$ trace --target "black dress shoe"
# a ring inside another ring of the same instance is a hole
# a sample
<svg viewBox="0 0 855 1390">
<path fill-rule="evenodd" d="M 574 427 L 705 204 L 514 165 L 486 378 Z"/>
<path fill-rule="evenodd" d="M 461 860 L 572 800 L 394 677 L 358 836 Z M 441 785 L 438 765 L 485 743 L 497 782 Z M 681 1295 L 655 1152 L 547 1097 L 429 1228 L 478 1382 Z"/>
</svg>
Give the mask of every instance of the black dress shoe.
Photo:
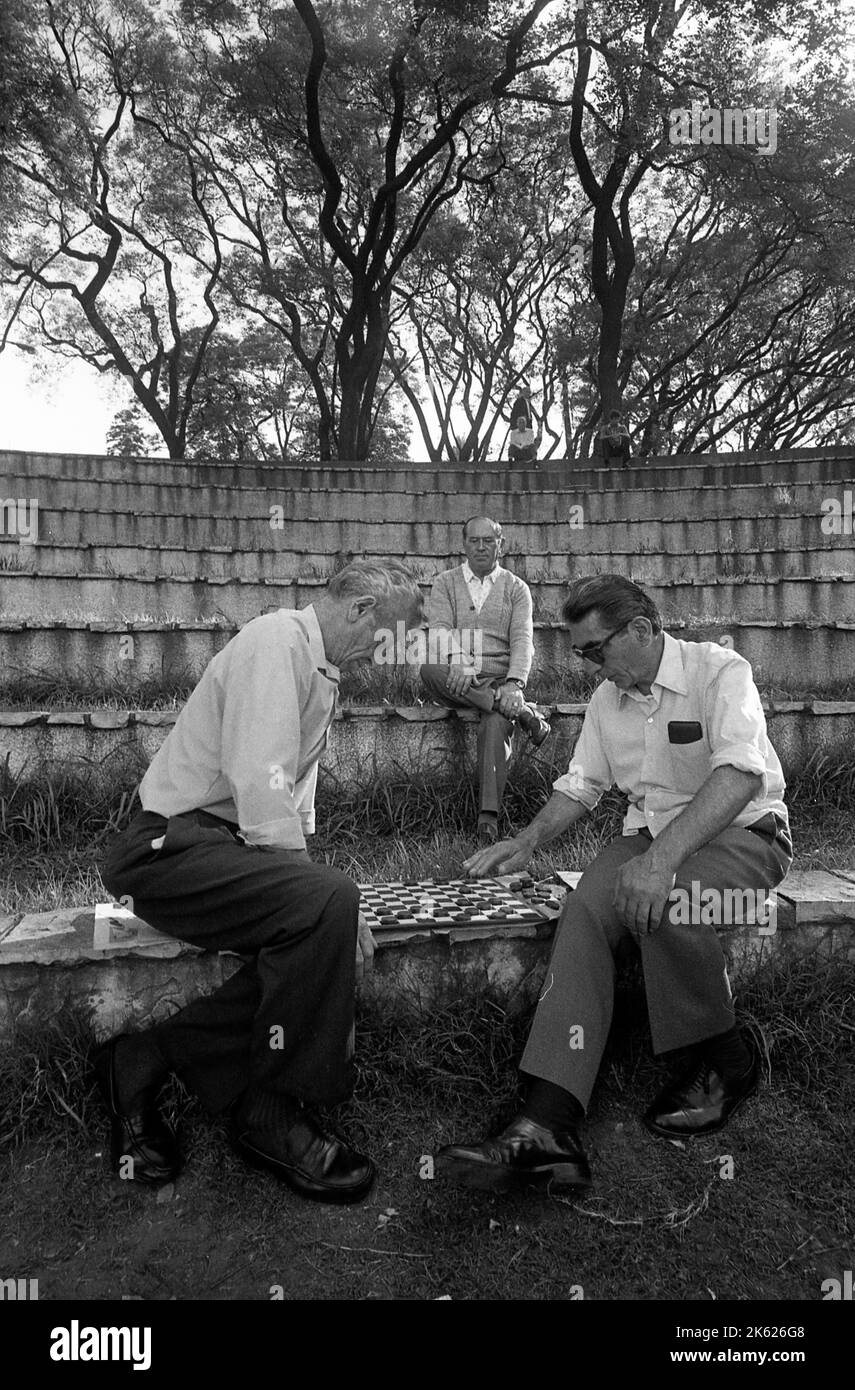
<svg viewBox="0 0 855 1390">
<path fill-rule="evenodd" d="M 122 1176 L 146 1186 L 157 1186 L 175 1179 L 181 1170 L 180 1155 L 174 1134 L 157 1110 L 155 1102 L 157 1092 L 166 1074 L 164 1068 L 153 1071 L 150 1084 L 135 1093 L 133 1103 L 125 1110 L 120 1103 L 121 1085 L 121 1062 L 117 1057 L 117 1045 L 128 1035 L 119 1035 L 101 1047 L 96 1053 L 92 1064 L 96 1081 L 111 1120 L 111 1162 L 113 1170 Z"/>
<path fill-rule="evenodd" d="M 270 1171 L 300 1195 L 315 1200 L 336 1203 L 350 1203 L 362 1200 L 370 1190 L 376 1174 L 375 1166 L 370 1159 L 351 1148 L 339 1136 L 326 1131 L 310 1110 L 302 1110 L 297 1118 L 275 1135 L 250 1128 L 237 1121 L 234 1138 L 236 1151 L 250 1166 Z"/>
<path fill-rule="evenodd" d="M 517 716 L 516 721 L 525 731 L 535 747 L 539 747 L 551 733 L 551 724 L 538 711 L 533 705 L 525 705 L 521 713 Z"/>
<path fill-rule="evenodd" d="M 461 1185 L 491 1191 L 499 1191 L 530 1184 L 583 1188 L 591 1185 L 590 1168 L 577 1131 L 569 1128 L 557 1133 L 519 1114 L 501 1134 L 472 1145 L 451 1145 L 438 1150 L 435 1159 L 435 1172 Z"/>
<path fill-rule="evenodd" d="M 666 1086 L 644 1115 L 644 1123 L 651 1132 L 669 1138 L 687 1138 L 716 1131 L 724 1126 L 737 1108 L 756 1090 L 759 1083 L 759 1064 L 755 1056 L 742 1078 L 726 1080 L 710 1063 L 701 1060 L 680 1078 Z"/>
</svg>

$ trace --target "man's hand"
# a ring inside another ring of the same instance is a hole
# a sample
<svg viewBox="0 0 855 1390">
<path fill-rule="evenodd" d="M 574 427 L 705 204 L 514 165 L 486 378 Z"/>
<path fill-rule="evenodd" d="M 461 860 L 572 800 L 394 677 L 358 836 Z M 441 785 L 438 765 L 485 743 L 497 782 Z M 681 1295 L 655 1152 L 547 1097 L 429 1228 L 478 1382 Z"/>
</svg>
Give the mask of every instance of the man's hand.
<svg viewBox="0 0 855 1390">
<path fill-rule="evenodd" d="M 373 971 L 373 963 L 376 943 L 367 921 L 360 910 L 358 917 L 358 933 L 356 951 L 356 979 L 360 982 L 364 977 L 365 973 Z"/>
<path fill-rule="evenodd" d="M 517 839 L 511 839 L 502 841 L 478 851 L 464 862 L 464 868 L 470 877 L 482 877 L 497 873 L 505 874 L 517 872 L 525 868 L 530 861 L 533 851 L 526 842 Z"/>
<path fill-rule="evenodd" d="M 618 872 L 613 904 L 622 922 L 636 939 L 653 932 L 659 926 L 675 881 L 675 874 L 668 868 L 662 868 L 651 861 L 648 853 L 626 862 Z"/>
<path fill-rule="evenodd" d="M 466 694 L 474 680 L 474 673 L 458 663 L 453 663 L 448 667 L 447 684 L 448 692 L 452 695 L 459 697 Z"/>
<path fill-rule="evenodd" d="M 496 705 L 500 713 L 506 718 L 512 720 L 516 718 L 524 708 L 525 702 L 523 694 L 519 687 L 512 683 L 506 683 L 499 686 L 495 691 Z"/>
</svg>

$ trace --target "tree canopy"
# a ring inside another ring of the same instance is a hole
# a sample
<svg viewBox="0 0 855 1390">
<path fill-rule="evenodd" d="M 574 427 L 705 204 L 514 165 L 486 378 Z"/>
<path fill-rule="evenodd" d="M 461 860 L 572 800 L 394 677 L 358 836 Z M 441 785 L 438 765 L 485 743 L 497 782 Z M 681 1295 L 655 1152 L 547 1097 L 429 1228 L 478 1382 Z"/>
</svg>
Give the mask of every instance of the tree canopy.
<svg viewBox="0 0 855 1390">
<path fill-rule="evenodd" d="M 852 17 L 836 2 L 811 10 L 785 0 L 617 0 L 472 0 L 462 5 L 426 0 L 9 0 L 0 19 L 0 348 L 19 344 L 123 378 L 128 392 L 110 447 L 161 440 L 169 455 L 362 459 L 408 448 L 409 414 L 429 458 L 477 462 L 504 448 L 510 401 L 524 382 L 533 386 L 547 454 L 588 454 L 604 411 L 620 404 L 633 417 L 636 453 L 779 447 L 853 437 L 853 89 L 844 54 Z M 714 142 L 698 112 L 773 113 L 776 145 Z M 695 136 L 675 141 L 675 111 L 694 112 Z"/>
</svg>

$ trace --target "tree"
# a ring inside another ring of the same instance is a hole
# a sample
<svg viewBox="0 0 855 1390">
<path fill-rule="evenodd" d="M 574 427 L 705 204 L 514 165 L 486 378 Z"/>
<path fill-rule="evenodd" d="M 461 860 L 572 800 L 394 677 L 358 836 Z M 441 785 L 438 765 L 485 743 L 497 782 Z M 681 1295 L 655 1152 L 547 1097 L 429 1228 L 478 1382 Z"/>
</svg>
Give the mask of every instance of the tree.
<svg viewBox="0 0 855 1390">
<path fill-rule="evenodd" d="M 519 76 L 545 72 L 570 42 L 558 26 L 539 23 L 551 0 L 494 5 L 485 26 L 482 5 L 468 6 L 460 13 L 442 5 L 360 0 L 322 7 L 300 0 L 287 7 L 256 0 L 247 12 L 188 5 L 184 17 L 185 49 L 208 55 L 215 44 L 217 59 L 206 58 L 206 78 L 217 99 L 205 119 L 190 128 L 174 92 L 151 100 L 141 90 L 133 93 L 135 115 L 150 122 L 215 182 L 236 226 L 225 282 L 241 311 L 256 313 L 284 336 L 311 383 L 318 408 L 320 457 L 364 458 L 369 447 L 373 405 L 387 345 L 394 286 L 433 219 L 468 183 L 491 181 L 501 164 L 495 133 L 496 114 Z"/>
<path fill-rule="evenodd" d="M 213 296 L 222 263 L 215 223 L 206 208 L 204 180 L 177 152 L 134 125 L 128 93 L 113 80 L 118 67 L 139 67 L 139 52 L 156 20 L 136 6 L 113 7 L 95 0 L 68 0 L 63 6 L 44 0 L 34 17 L 20 5 L 10 23 L 7 92 L 11 91 L 11 136 L 0 149 L 3 282 L 11 299 L 0 350 L 6 346 L 13 329 L 62 358 L 80 357 L 100 373 L 121 373 L 160 433 L 172 458 L 184 456 L 195 386 L 220 315 Z M 26 97 L 26 79 L 33 75 L 42 105 Z"/>
</svg>

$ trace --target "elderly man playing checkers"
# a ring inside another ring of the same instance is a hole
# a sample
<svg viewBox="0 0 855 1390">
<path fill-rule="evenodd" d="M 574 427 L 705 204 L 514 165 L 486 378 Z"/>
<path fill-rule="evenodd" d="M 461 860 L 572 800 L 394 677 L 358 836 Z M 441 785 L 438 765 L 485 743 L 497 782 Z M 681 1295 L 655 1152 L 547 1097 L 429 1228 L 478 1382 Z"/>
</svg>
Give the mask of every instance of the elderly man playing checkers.
<svg viewBox="0 0 855 1390">
<path fill-rule="evenodd" d="M 429 620 L 430 630 L 449 630 L 450 660 L 448 665 L 428 663 L 420 668 L 421 679 L 435 702 L 454 707 L 468 707 L 480 710 L 477 747 L 479 787 L 478 837 L 483 843 L 492 844 L 498 839 L 498 819 L 512 751 L 513 725 L 518 723 L 537 747 L 549 735 L 550 725 L 523 696 L 533 657 L 532 598 L 526 583 L 499 565 L 504 546 L 501 525 L 487 516 L 472 517 L 462 526 L 466 562 L 437 576 L 430 595 Z"/>
<path fill-rule="evenodd" d="M 252 620 L 211 661 L 140 784 L 141 811 L 111 847 L 102 878 L 114 896 L 131 895 L 136 914 L 166 934 L 208 949 L 236 952 L 248 959 L 220 988 L 145 1031 L 114 1038 L 96 1054 L 94 1070 L 112 1122 L 113 1168 L 143 1184 L 156 1185 L 175 1177 L 181 1165 L 175 1139 L 156 1107 L 157 1092 L 170 1071 L 176 1073 L 212 1113 L 230 1113 L 237 1151 L 248 1164 L 269 1169 L 301 1195 L 331 1202 L 354 1202 L 368 1194 L 375 1166 L 319 1121 L 313 1108 L 332 1106 L 350 1095 L 356 966 L 373 953 L 370 931 L 359 916 L 359 889 L 344 873 L 309 858 L 305 838 L 313 833 L 317 766 L 336 706 L 340 667 L 371 661 L 380 629 L 419 628 L 424 619 L 418 582 L 403 564 L 357 561 L 338 573 L 315 604 L 298 611 L 282 609 Z"/>
<path fill-rule="evenodd" d="M 676 911 L 671 894 L 706 904 L 734 900 L 732 890 L 752 890 L 759 901 L 782 880 L 793 858 L 781 766 L 767 736 L 761 703 L 747 660 L 716 643 L 680 641 L 663 631 L 657 607 L 637 585 L 619 575 L 602 575 L 575 582 L 563 608 L 575 654 L 603 676 L 589 704 L 568 773 L 557 780 L 551 800 L 517 837 L 476 853 L 465 865 L 472 876 L 521 871 L 537 850 L 583 817 L 613 784 L 629 795 L 623 834 L 598 853 L 567 900 L 520 1068 L 528 1083 L 524 1105 L 512 1123 L 494 1138 L 440 1149 L 436 1171 L 464 1184 L 491 1189 L 536 1181 L 584 1188 L 591 1180 L 579 1131 L 598 1073 L 612 1018 L 615 948 L 627 933 L 639 944 L 654 1052 L 689 1051 L 689 1065 L 663 1089 L 645 1113 L 644 1122 L 654 1134 L 681 1140 L 718 1130 L 759 1084 L 758 1060 L 737 1029 L 725 960 L 715 925 L 727 919 L 705 910 Z"/>
</svg>

